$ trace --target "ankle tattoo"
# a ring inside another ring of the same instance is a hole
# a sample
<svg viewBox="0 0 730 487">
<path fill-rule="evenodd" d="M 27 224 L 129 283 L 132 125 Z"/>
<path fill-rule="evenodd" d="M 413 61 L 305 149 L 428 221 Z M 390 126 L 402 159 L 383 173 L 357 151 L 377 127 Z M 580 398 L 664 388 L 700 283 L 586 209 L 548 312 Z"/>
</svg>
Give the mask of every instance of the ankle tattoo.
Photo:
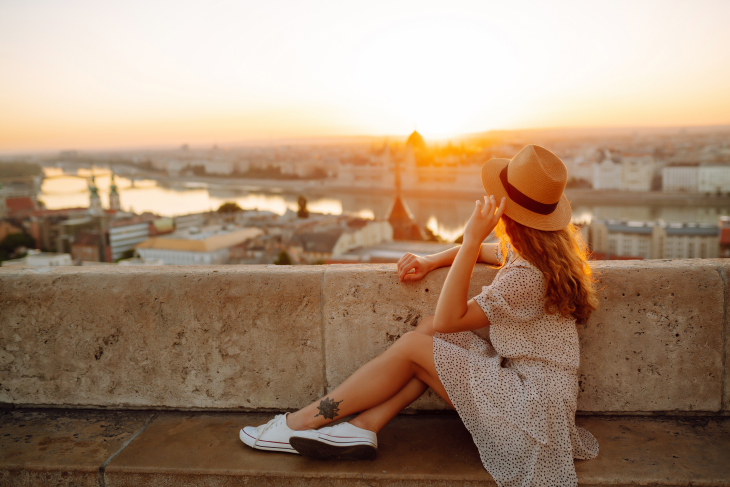
<svg viewBox="0 0 730 487">
<path fill-rule="evenodd" d="M 345 400 L 343 400 L 336 402 L 328 398 L 324 398 L 320 403 L 318 407 L 319 413 L 314 416 L 315 417 L 322 416 L 326 419 L 335 419 L 339 411 L 339 404 Z"/>
</svg>

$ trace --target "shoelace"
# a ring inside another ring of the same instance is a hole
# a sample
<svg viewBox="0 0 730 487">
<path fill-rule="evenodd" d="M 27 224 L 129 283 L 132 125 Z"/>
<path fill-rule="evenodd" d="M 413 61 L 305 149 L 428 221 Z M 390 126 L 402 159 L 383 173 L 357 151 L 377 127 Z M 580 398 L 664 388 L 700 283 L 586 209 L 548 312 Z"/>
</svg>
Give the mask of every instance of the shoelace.
<svg viewBox="0 0 730 487">
<path fill-rule="evenodd" d="M 281 419 L 287 417 L 283 413 L 282 415 L 278 415 L 264 425 L 263 429 L 258 433 L 256 437 L 254 442 L 253 447 L 256 447 L 258 441 L 269 428 L 279 423 Z"/>
</svg>

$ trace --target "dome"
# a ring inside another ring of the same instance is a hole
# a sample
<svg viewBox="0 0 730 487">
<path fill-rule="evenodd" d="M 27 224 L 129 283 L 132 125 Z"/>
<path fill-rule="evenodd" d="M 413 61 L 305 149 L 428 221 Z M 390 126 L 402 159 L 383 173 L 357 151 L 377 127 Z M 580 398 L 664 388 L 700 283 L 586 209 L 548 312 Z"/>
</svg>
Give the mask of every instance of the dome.
<svg viewBox="0 0 730 487">
<path fill-rule="evenodd" d="M 426 144 L 422 136 L 415 130 L 407 139 L 406 145 L 410 145 L 414 149 L 425 149 Z"/>
</svg>

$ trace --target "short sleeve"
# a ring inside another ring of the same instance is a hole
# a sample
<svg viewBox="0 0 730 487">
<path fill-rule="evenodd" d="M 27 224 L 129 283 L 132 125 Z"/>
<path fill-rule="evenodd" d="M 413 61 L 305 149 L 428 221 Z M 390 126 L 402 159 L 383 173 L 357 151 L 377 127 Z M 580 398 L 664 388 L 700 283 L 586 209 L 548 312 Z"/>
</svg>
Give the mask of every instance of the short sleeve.
<svg viewBox="0 0 730 487">
<path fill-rule="evenodd" d="M 544 301 L 544 279 L 541 272 L 533 267 L 519 264 L 506 267 L 498 277 L 491 285 L 483 287 L 482 293 L 474 297 L 475 302 L 481 307 L 492 325 L 507 325 L 527 322 L 539 317 L 544 313 L 543 305 Z"/>
</svg>

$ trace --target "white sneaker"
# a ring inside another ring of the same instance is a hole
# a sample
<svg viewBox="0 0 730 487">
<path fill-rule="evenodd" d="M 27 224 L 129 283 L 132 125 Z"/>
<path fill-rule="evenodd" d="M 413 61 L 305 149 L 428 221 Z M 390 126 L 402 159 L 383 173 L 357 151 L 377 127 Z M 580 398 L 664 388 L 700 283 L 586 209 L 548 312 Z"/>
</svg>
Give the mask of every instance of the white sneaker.
<svg viewBox="0 0 730 487">
<path fill-rule="evenodd" d="M 292 446 L 302 455 L 310 458 L 323 459 L 358 460 L 363 459 L 371 460 L 375 458 L 377 451 L 377 437 L 374 432 L 351 425 L 348 421 L 331 427 L 326 427 L 316 430 L 293 431 L 289 440 Z"/>
<path fill-rule="evenodd" d="M 297 454 L 298 452 L 290 445 L 289 438 L 295 431 L 290 429 L 286 423 L 286 417 L 289 413 L 276 416 L 266 424 L 257 427 L 247 426 L 241 429 L 239 436 L 242 442 L 250 447 L 257 449 L 271 451 L 285 452 Z"/>
</svg>

